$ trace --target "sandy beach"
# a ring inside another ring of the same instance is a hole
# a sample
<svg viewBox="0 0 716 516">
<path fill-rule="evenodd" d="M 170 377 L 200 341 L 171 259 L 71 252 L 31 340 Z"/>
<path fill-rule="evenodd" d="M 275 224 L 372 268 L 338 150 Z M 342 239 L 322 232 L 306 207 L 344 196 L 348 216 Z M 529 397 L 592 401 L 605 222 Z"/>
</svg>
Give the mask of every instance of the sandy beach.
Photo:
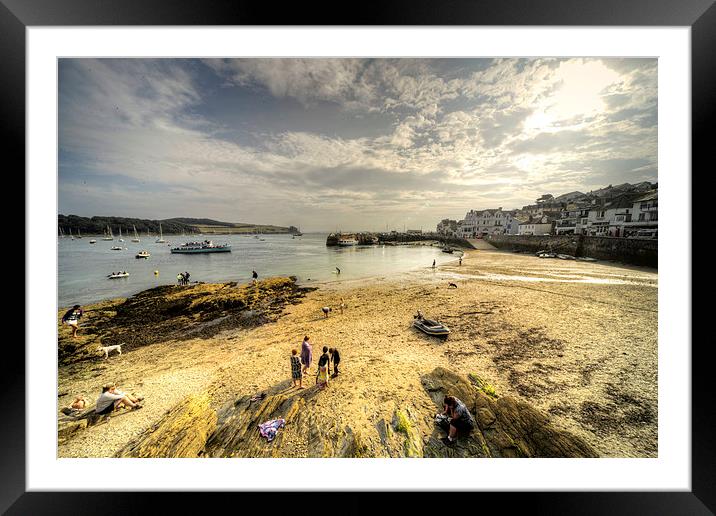
<svg viewBox="0 0 716 516">
<path fill-rule="evenodd" d="M 418 414 L 434 414 L 434 404 L 421 385 L 420 377 L 440 366 L 464 375 L 475 374 L 489 383 L 498 395 L 519 397 L 549 415 L 554 425 L 581 437 L 604 457 L 654 457 L 658 456 L 657 429 L 657 270 L 609 263 L 559 260 L 496 251 L 476 250 L 466 253 L 460 266 L 456 260 L 436 269 L 427 268 L 390 277 L 321 284 L 298 304 L 288 305 L 279 320 L 251 329 L 228 329 L 211 337 L 157 343 L 104 359 L 59 367 L 59 407 L 69 403 L 76 393 L 95 400 L 103 383 L 110 381 L 145 397 L 144 409 L 115 415 L 109 423 L 90 427 L 58 445 L 58 457 L 111 457 L 188 395 L 208 390 L 216 410 L 240 397 L 263 392 L 292 393 L 289 360 L 292 347 L 299 350 L 303 336 L 308 334 L 313 345 L 314 371 L 322 346 L 337 347 L 342 354 L 341 373 L 326 389 L 304 398 L 312 406 L 313 424 L 322 429 L 358 427 L 367 442 L 378 439 L 376 424 L 391 419 L 397 408 Z M 312 456 L 304 437 L 289 425 L 274 455 L 289 457 Z M 416 309 L 450 327 L 452 333 L 445 342 L 411 328 Z M 418 432 L 432 432 L 430 420 L 418 418 Z M 321 313 L 322 306 L 334 307 L 327 319 Z M 342 314 L 338 308 L 342 297 L 348 307 Z M 314 377 L 305 379 L 310 387 Z"/>
</svg>

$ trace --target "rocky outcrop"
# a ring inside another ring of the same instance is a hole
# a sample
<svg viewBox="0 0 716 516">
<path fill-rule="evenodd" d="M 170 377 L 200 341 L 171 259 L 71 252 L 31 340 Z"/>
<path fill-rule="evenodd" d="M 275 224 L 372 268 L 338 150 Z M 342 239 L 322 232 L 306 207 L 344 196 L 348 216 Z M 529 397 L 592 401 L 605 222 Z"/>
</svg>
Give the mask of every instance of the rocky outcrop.
<svg viewBox="0 0 716 516">
<path fill-rule="evenodd" d="M 461 399 L 475 416 L 478 428 L 469 436 L 460 438 L 456 446 L 448 448 L 437 437 L 434 433 L 426 444 L 424 456 L 431 457 L 456 456 L 463 457 L 597 457 L 596 451 L 580 438 L 551 424 L 548 416 L 523 401 L 510 397 L 500 397 L 496 399 L 485 392 L 467 379 L 443 368 L 436 368 L 433 372 L 422 377 L 422 384 L 438 408 L 442 408 L 442 401 L 445 395 L 449 393 Z"/>
<path fill-rule="evenodd" d="M 415 405 L 397 406 L 391 416 L 369 424 L 354 422 L 353 426 L 339 423 L 333 414 L 316 410 L 316 397 L 322 394 L 316 387 L 297 391 L 280 384 L 262 397 L 245 395 L 225 404 L 217 411 L 212 406 L 211 392 L 188 397 L 166 413 L 164 417 L 117 453 L 116 457 L 316 457 L 466 457 L 475 458 L 526 457 L 597 457 L 596 451 L 577 436 L 555 427 L 546 415 L 525 402 L 511 397 L 498 397 L 490 386 L 474 375 L 468 379 L 441 367 L 421 377 L 422 384 L 433 405 L 428 401 Z M 448 393 L 460 398 L 475 417 L 478 426 L 469 436 L 460 436 L 456 445 L 447 447 L 440 439 L 446 434 L 434 424 L 434 413 L 441 411 L 443 398 Z M 285 425 L 270 443 L 259 434 L 258 424 L 278 418 L 285 419 Z M 81 422 L 77 427 L 70 425 L 61 430 L 61 438 L 65 440 L 84 427 Z"/>
<path fill-rule="evenodd" d="M 122 344 L 122 351 L 172 339 L 177 340 L 198 337 L 206 338 L 228 329 L 254 326 L 276 320 L 288 303 L 296 303 L 312 288 L 298 287 L 295 278 L 281 278 L 262 279 L 258 284 L 240 285 L 234 282 L 217 284 L 207 284 L 199 283 L 186 286 L 166 285 L 143 291 L 130 298 L 104 302 L 84 307 L 85 314 L 80 323 L 79 338 L 72 338 L 70 330 L 59 323 L 64 310 L 58 313 L 58 331 L 59 363 L 62 365 L 100 357 L 99 346 Z"/>
<path fill-rule="evenodd" d="M 196 396 L 189 396 L 173 408 L 156 424 L 151 428 L 147 430 L 117 453 L 115 457 L 168 458 L 187 458 L 200 456 L 210 434 L 215 430 L 217 419 L 216 413 L 210 406 L 210 397 L 207 392 Z"/>
</svg>

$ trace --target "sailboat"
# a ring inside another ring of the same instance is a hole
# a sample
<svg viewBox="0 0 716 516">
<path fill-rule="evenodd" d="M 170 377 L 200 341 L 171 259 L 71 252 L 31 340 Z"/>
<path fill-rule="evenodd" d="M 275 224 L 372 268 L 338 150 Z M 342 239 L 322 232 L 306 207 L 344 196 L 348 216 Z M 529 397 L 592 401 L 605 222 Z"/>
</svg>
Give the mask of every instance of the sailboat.
<svg viewBox="0 0 716 516">
<path fill-rule="evenodd" d="M 74 240 L 74 237 L 71 232 L 71 226 L 69 229 L 69 235 L 71 240 Z"/>
<path fill-rule="evenodd" d="M 159 238 L 154 242 L 159 243 L 163 243 L 167 242 L 163 239 L 162 228 L 161 223 L 159 223 L 159 229 L 160 231 Z"/>
<path fill-rule="evenodd" d="M 79 227 L 77 231 L 78 233 L 78 235 L 76 237 L 77 239 L 81 239 L 82 238 L 81 233 Z"/>
<path fill-rule="evenodd" d="M 132 240 L 132 242 L 140 242 L 140 240 L 135 226 L 133 224 L 134 237 Z"/>
<path fill-rule="evenodd" d="M 113 236 L 111 229 L 111 228 L 108 224 L 107 228 L 107 232 L 106 230 L 105 235 L 103 238 L 103 240 L 107 241 L 111 241 L 114 239 Z"/>
<path fill-rule="evenodd" d="M 63 231 L 61 227 L 59 227 L 60 233 L 60 238 L 64 238 L 65 236 Z"/>
<path fill-rule="evenodd" d="M 124 242 L 124 239 L 122 237 L 121 227 L 120 225 L 119 232 L 119 239 L 117 239 L 121 242 Z"/>
</svg>

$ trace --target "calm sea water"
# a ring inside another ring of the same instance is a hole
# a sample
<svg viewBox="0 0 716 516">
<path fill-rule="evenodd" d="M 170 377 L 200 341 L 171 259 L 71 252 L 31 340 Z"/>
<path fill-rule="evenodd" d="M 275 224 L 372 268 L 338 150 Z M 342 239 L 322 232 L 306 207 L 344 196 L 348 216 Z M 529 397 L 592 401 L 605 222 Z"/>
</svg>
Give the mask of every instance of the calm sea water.
<svg viewBox="0 0 716 516">
<path fill-rule="evenodd" d="M 176 284 L 176 273 L 187 271 L 191 274 L 190 281 L 217 282 L 231 281 L 246 282 L 251 280 L 252 270 L 256 270 L 260 278 L 294 275 L 304 284 L 329 281 L 340 281 L 388 275 L 431 266 L 434 259 L 438 264 L 457 259 L 457 255 L 442 253 L 438 247 L 422 246 L 377 246 L 327 247 L 325 243 L 327 234 L 307 234 L 293 239 L 290 235 L 261 235 L 262 240 L 252 236 L 220 235 L 209 237 L 216 243 L 231 243 L 232 253 L 197 254 L 193 255 L 171 254 L 169 248 L 184 243 L 187 239 L 196 240 L 207 237 L 185 237 L 170 235 L 164 237 L 171 245 L 154 243 L 155 237 L 141 237 L 141 243 L 132 243 L 128 237 L 125 242 L 97 240 L 96 244 L 89 244 L 90 237 L 72 240 L 68 238 L 58 239 L 58 302 L 60 307 L 76 304 L 87 304 L 110 298 L 127 297 L 146 289 L 160 285 Z M 127 271 L 131 275 L 127 278 L 109 280 L 106 275 L 116 271 Z M 144 248 L 152 254 L 149 259 L 136 259 L 135 254 Z M 126 249 L 114 252 L 111 247 L 120 245 Z M 341 269 L 341 275 L 335 274 L 335 266 Z"/>
</svg>

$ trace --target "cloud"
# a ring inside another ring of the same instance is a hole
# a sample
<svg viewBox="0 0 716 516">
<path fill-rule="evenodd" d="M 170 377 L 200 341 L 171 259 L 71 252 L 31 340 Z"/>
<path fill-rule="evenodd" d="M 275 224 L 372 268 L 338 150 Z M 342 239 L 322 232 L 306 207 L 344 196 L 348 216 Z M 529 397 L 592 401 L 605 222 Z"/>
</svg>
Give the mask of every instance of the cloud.
<svg viewBox="0 0 716 516">
<path fill-rule="evenodd" d="M 656 60 L 613 61 L 551 59 L 503 59 L 470 61 L 403 59 L 216 59 L 200 60 L 72 59 L 60 61 L 59 121 L 60 159 L 60 210 L 92 215 L 100 207 L 152 217 L 182 215 L 283 224 L 325 220 L 327 211 L 340 212 L 344 224 L 370 223 L 381 229 L 380 217 L 396 218 L 402 209 L 427 225 L 431 217 L 460 216 L 470 209 L 500 205 L 511 209 L 530 202 L 546 189 L 583 190 L 599 181 L 619 183 L 618 177 L 656 180 Z M 296 102 L 311 120 L 311 130 L 283 130 L 270 121 L 280 119 L 286 98 Z M 209 104 L 235 99 L 231 104 L 240 122 L 242 105 L 258 113 L 250 126 L 238 126 L 217 117 Z M 357 132 L 355 119 L 377 113 L 384 117 L 379 131 Z M 320 130 L 321 117 L 330 117 L 332 127 L 345 127 L 347 136 Z"/>
</svg>

